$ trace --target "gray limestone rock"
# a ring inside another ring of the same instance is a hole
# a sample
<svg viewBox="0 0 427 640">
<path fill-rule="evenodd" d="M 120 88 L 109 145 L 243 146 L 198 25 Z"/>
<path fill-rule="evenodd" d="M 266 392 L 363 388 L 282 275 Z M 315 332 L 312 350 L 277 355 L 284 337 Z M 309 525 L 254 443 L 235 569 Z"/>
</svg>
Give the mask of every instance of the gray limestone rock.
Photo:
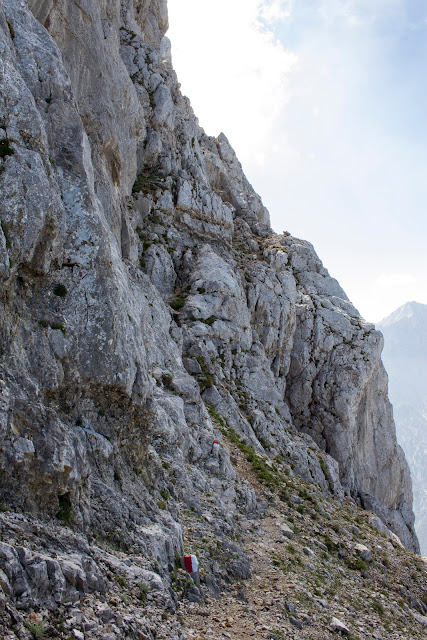
<svg viewBox="0 0 427 640">
<path fill-rule="evenodd" d="M 333 631 L 337 631 L 345 635 L 349 635 L 351 631 L 347 628 L 345 624 L 335 617 L 333 617 L 331 621 L 331 630 Z"/>
<path fill-rule="evenodd" d="M 280 530 L 284 537 L 291 539 L 293 538 L 294 534 L 292 530 L 289 526 L 284 523 L 281 523 L 280 526 Z"/>
<path fill-rule="evenodd" d="M 47 555 L 35 553 L 23 547 L 14 547 L 5 543 L 0 543 L 0 562 L 2 579 L 2 588 L 5 593 L 13 596 L 21 608 L 30 608 L 42 606 L 52 609 L 57 607 L 59 603 L 79 600 L 79 594 L 94 592 L 101 593 L 105 592 L 104 580 L 98 567 L 89 556 L 73 554 L 68 556 L 58 555 L 54 558 Z"/>
<path fill-rule="evenodd" d="M 364 545 L 359 543 L 354 546 L 354 548 L 355 552 L 359 555 L 361 559 L 367 562 L 371 562 L 372 558 L 372 553 L 370 549 Z"/>
<path fill-rule="evenodd" d="M 0 5 L 0 137 L 9 152 L 0 158 L 0 350 L 0 500 L 35 517 L 71 523 L 77 531 L 100 532 L 111 542 L 150 557 L 162 580 L 183 550 L 180 503 L 201 514 L 208 511 L 221 533 L 232 535 L 235 512 L 256 511 L 257 497 L 232 466 L 227 447 L 212 448 L 222 430 L 230 429 L 281 468 L 340 496 L 346 491 L 378 515 L 408 548 L 416 550 L 408 468 L 396 441 L 384 370 L 381 363 L 382 336 L 363 320 L 307 242 L 271 232 L 267 210 L 248 182 L 225 135 L 210 139 L 199 126 L 188 100 L 182 96 L 170 57 L 165 0 L 148 2 L 87 0 L 83 11 L 72 1 L 5 0 Z M 3 544 L 0 585 L 23 602 L 51 603 L 93 589 L 103 590 L 101 578 L 89 555 L 56 557 Z M 232 570 L 238 578 L 250 575 L 247 560 L 235 549 Z"/>
</svg>

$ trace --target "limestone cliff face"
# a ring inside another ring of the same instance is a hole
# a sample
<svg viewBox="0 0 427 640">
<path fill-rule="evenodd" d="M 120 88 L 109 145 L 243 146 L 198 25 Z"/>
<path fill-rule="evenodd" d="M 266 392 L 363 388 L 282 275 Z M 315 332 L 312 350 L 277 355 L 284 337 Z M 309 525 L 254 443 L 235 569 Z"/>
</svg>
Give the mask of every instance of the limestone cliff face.
<svg viewBox="0 0 427 640">
<path fill-rule="evenodd" d="M 396 440 L 381 358 L 382 336 L 361 318 L 335 280 L 331 279 L 309 243 L 270 230 L 268 212 L 249 184 L 224 134 L 210 139 L 199 126 L 187 99 L 181 95 L 170 57 L 164 0 L 87 0 L 83 3 L 66 0 L 1 0 L 0 5 L 0 200 L 1 390 L 0 437 L 1 501 L 45 518 L 68 509 L 81 531 L 107 531 L 123 544 L 154 552 L 163 571 L 182 547 L 179 504 L 210 513 L 222 530 L 231 534 L 236 508 L 257 509 L 255 495 L 237 475 L 225 449 L 214 455 L 211 443 L 220 437 L 218 417 L 279 466 L 335 493 L 348 493 L 376 512 L 409 549 L 418 549 L 413 527 L 411 484 L 407 465 Z"/>
</svg>

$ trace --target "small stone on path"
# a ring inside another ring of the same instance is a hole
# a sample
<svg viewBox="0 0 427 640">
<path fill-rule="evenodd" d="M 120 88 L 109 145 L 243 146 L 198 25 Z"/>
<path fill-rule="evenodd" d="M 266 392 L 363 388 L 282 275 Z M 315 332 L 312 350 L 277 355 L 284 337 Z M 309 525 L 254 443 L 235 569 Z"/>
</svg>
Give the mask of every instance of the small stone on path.
<svg viewBox="0 0 427 640">
<path fill-rule="evenodd" d="M 333 617 L 331 621 L 331 627 L 332 631 L 338 631 L 346 635 L 350 635 L 350 630 L 346 627 L 344 623 L 343 623 L 338 619 L 334 617 Z"/>
</svg>

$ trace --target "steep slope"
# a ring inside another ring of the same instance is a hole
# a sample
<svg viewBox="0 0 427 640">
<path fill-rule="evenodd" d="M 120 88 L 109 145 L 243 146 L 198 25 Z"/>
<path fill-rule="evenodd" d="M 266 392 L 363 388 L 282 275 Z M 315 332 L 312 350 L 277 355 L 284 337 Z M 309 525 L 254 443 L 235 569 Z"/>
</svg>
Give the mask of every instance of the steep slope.
<svg viewBox="0 0 427 640">
<path fill-rule="evenodd" d="M 183 506 L 204 517 L 228 546 L 233 579 L 247 578 L 251 570 L 245 552 L 230 540 L 237 533 L 239 516 L 254 517 L 263 509 L 252 486 L 236 471 L 221 433 L 243 438 L 258 466 L 274 465 L 283 475 L 296 476 L 342 498 L 345 494 L 377 513 L 410 551 L 419 549 L 413 526 L 411 483 L 403 453 L 396 443 L 385 373 L 381 363 L 382 337 L 372 326 L 364 322 L 308 243 L 270 230 L 268 213 L 246 179 L 226 137 L 207 138 L 179 89 L 166 38 L 167 15 L 165 2 L 128 0 L 69 2 L 4 0 L 0 5 L 1 60 L 0 144 L 1 384 L 0 498 L 4 509 L 26 514 L 13 520 L 15 530 L 23 529 L 10 544 L 4 535 L 0 554 L 1 588 L 25 608 L 74 601 L 83 593 L 105 591 L 102 555 L 90 545 L 98 538 L 144 558 L 145 566 L 169 583 L 175 555 L 183 553 Z M 215 592 L 229 579 L 212 557 L 207 563 L 210 586 Z M 42 566 L 42 587 L 35 589 L 29 566 Z M 39 529 L 43 556 L 35 556 L 34 529 Z M 65 537 L 54 528 L 59 520 L 72 527 Z"/>
<path fill-rule="evenodd" d="M 427 554 L 427 432 L 427 306 L 413 301 L 402 306 L 377 325 L 385 337 L 383 360 L 389 375 L 389 390 L 394 409 L 398 439 L 405 451 L 411 470 L 414 492 L 414 509 L 416 517 L 415 526 L 422 552 Z"/>
<path fill-rule="evenodd" d="M 31 596 L 39 600 L 46 596 L 47 571 L 55 580 L 57 602 L 45 600 L 42 607 L 25 601 L 25 596 L 18 599 L 19 610 L 0 599 L 0 629 L 7 640 L 42 638 L 113 640 L 189 640 L 202 638 L 244 640 L 252 638 L 329 640 L 346 634 L 353 639 L 419 640 L 427 636 L 427 560 L 402 549 L 396 535 L 387 532 L 377 517 L 356 507 L 351 500 L 328 496 L 320 489 L 295 477 L 283 475 L 250 455 L 247 446 L 231 434 L 223 439 L 238 472 L 253 489 L 262 508 L 257 514 L 240 513 L 231 542 L 219 529 L 214 510 L 200 515 L 195 510 L 181 508 L 181 517 L 186 552 L 196 554 L 200 562 L 199 579 L 190 577 L 182 568 L 178 557 L 167 578 L 159 576 L 155 561 L 135 550 L 121 550 L 100 536 L 88 543 L 69 528 L 9 513 L 0 514 L 0 532 L 18 547 L 25 543 L 26 553 L 20 553 L 25 568 L 15 578 L 32 580 Z M 243 551 L 251 566 L 251 571 L 234 555 L 237 547 Z M 47 556 L 42 544 L 52 549 L 55 540 L 55 558 Z M 58 599 L 67 579 L 68 585 L 66 599 Z M 219 596 L 218 581 L 222 575 L 225 587 Z M 16 568 L 13 557 L 9 556 L 10 568 Z M 61 578 L 60 566 L 65 569 L 66 579 Z M 6 588 L 4 577 L 0 573 L 0 584 Z M 83 566 L 78 564 L 79 557 L 84 559 Z"/>
</svg>

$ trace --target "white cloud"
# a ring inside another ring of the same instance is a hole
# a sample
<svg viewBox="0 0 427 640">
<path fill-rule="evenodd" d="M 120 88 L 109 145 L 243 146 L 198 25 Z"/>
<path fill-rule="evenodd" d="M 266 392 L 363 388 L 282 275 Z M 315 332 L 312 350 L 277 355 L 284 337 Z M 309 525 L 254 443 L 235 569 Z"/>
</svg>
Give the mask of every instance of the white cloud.
<svg viewBox="0 0 427 640">
<path fill-rule="evenodd" d="M 406 273 L 382 273 L 376 278 L 375 283 L 380 287 L 385 288 L 404 287 L 408 285 L 412 285 L 417 283 L 417 279 L 414 275 Z"/>
<path fill-rule="evenodd" d="M 221 131 L 225 132 L 243 160 L 253 156 L 257 166 L 267 154 L 282 111 L 289 98 L 288 78 L 295 66 L 298 56 L 287 51 L 275 38 L 267 23 L 273 20 L 285 18 L 288 14 L 290 3 L 273 0 L 266 2 L 259 0 L 218 0 L 214 3 L 206 3 L 199 0 L 169 0 L 169 16 L 173 63 L 184 93 L 188 95 L 201 124 L 210 135 L 218 135 Z"/>
<path fill-rule="evenodd" d="M 339 24 L 341 28 L 345 27 L 356 30 L 361 28 L 365 29 L 371 27 L 375 24 L 386 20 L 390 17 L 401 20 L 404 17 L 406 0 L 321 0 L 318 6 L 318 10 L 325 23 L 336 28 Z"/>
<path fill-rule="evenodd" d="M 268 0 L 270 1 L 260 3 L 259 14 L 262 20 L 269 24 L 273 24 L 282 20 L 289 18 L 292 14 L 293 2 L 292 0 Z"/>
</svg>

